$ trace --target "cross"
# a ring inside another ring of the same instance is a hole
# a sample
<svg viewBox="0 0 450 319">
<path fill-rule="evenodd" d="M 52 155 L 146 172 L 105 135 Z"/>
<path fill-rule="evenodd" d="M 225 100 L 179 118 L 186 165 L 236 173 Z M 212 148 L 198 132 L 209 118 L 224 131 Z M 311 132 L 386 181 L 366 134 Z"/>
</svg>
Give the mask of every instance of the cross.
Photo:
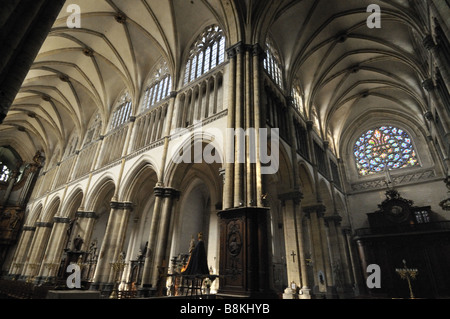
<svg viewBox="0 0 450 319">
<path fill-rule="evenodd" d="M 295 264 L 295 257 L 296 255 L 294 251 L 292 251 L 291 256 L 293 257 L 293 261 Z"/>
</svg>

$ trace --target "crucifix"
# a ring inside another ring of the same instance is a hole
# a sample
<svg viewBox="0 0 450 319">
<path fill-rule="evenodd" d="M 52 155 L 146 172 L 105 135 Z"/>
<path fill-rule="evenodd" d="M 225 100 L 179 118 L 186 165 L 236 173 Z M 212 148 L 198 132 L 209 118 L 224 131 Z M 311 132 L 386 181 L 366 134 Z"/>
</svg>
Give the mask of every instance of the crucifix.
<svg viewBox="0 0 450 319">
<path fill-rule="evenodd" d="M 295 262 L 295 257 L 296 255 L 294 251 L 292 251 L 291 255 L 293 259 L 294 264 Z"/>
</svg>

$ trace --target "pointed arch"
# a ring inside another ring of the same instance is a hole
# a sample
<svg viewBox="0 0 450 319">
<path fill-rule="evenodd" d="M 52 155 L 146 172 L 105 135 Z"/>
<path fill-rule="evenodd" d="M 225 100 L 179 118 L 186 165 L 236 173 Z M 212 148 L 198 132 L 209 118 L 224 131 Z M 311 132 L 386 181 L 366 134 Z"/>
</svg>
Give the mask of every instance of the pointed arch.
<svg viewBox="0 0 450 319">
<path fill-rule="evenodd" d="M 55 196 L 47 206 L 46 206 L 44 214 L 43 214 L 41 219 L 38 221 L 42 222 L 46 222 L 49 223 L 53 222 L 53 218 L 56 214 L 57 213 L 61 203 L 61 200 L 59 196 Z"/>
<path fill-rule="evenodd" d="M 72 218 L 74 217 L 74 215 L 79 208 L 82 203 L 84 195 L 83 191 L 82 191 L 81 187 L 77 187 L 70 193 L 67 199 L 64 204 L 63 203 L 61 212 L 62 210 L 63 217 Z"/>
</svg>

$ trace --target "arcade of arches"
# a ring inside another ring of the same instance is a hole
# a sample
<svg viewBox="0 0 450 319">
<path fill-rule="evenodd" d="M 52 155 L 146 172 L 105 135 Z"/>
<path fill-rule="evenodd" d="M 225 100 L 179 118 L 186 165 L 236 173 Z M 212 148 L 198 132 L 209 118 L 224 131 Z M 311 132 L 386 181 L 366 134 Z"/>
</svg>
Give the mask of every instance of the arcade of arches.
<svg viewBox="0 0 450 319">
<path fill-rule="evenodd" d="M 80 265 L 82 289 L 100 292 L 102 296 L 143 297 L 183 295 L 182 275 L 201 240 L 204 245 L 210 280 L 203 281 L 202 292 L 218 296 L 268 297 L 289 299 L 386 297 L 409 298 L 410 292 L 396 269 L 406 266 L 419 270 L 412 287 L 415 297 L 440 298 L 450 297 L 450 192 L 449 174 L 450 138 L 450 9 L 447 1 L 379 0 L 381 29 L 368 26 L 370 0 L 344 0 L 328 1 L 302 0 L 253 1 L 235 0 L 28 1 L 10 0 L 0 12 L 1 40 L 12 44 L 0 53 L 0 113 L 0 260 L 2 281 L 24 282 L 38 286 L 64 287 L 69 263 Z M 381 288 L 370 289 L 366 284 L 368 266 L 375 264 L 381 268 Z M 78 20 L 80 25 L 70 28 L 68 22 Z"/>
</svg>

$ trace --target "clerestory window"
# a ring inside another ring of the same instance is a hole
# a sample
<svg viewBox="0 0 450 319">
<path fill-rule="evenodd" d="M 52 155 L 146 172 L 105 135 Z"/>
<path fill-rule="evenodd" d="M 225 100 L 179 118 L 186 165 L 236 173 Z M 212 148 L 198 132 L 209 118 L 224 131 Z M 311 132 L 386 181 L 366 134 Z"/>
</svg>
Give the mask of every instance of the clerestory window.
<svg viewBox="0 0 450 319">
<path fill-rule="evenodd" d="M 225 37 L 223 31 L 216 25 L 212 25 L 205 29 L 194 43 L 191 48 L 185 69 L 184 84 L 185 85 L 193 81 L 202 75 L 208 72 L 224 62 L 225 60 Z"/>
<path fill-rule="evenodd" d="M 419 162 L 417 156 L 412 140 L 406 131 L 397 127 L 389 126 L 382 126 L 368 131 L 357 140 L 354 146 L 354 153 L 357 169 L 360 176 L 366 176 L 390 170 L 419 166 Z"/>
<path fill-rule="evenodd" d="M 119 127 L 125 123 L 130 119 L 132 112 L 132 102 L 128 92 L 125 92 L 121 97 L 118 102 L 118 106 L 116 107 L 112 117 L 110 126 L 110 130 L 113 130 Z"/>
<path fill-rule="evenodd" d="M 142 112 L 151 108 L 159 102 L 169 96 L 171 90 L 172 84 L 172 79 L 166 62 L 164 61 L 159 65 L 154 73 L 151 78 L 145 92 L 144 97 L 142 104 Z"/>
<path fill-rule="evenodd" d="M 266 41 L 266 52 L 265 50 L 266 55 L 264 61 L 264 67 L 267 72 L 274 82 L 282 89 L 283 87 L 283 79 L 281 63 L 281 59 L 277 49 L 272 39 L 269 36 Z"/>
<path fill-rule="evenodd" d="M 291 95 L 293 103 L 293 106 L 297 109 L 300 114 L 305 115 L 305 111 L 303 97 L 302 91 L 300 85 L 297 83 L 295 83 L 291 91 Z"/>
<path fill-rule="evenodd" d="M 83 146 L 84 147 L 92 142 L 93 142 L 100 136 L 102 128 L 102 123 L 101 118 L 99 113 L 97 111 L 97 114 L 92 119 L 84 141 Z"/>
</svg>

